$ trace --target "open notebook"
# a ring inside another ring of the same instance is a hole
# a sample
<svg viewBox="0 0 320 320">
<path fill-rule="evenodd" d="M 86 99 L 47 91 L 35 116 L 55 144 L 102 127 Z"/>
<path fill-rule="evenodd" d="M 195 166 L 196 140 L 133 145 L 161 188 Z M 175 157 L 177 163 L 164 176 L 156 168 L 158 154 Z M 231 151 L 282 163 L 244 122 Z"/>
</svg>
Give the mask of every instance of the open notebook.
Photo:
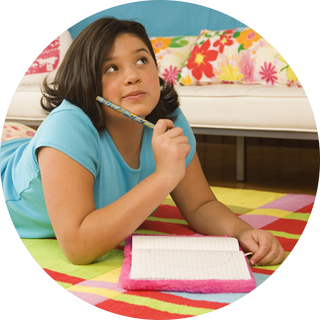
<svg viewBox="0 0 320 320">
<path fill-rule="evenodd" d="M 256 287 L 254 278 L 246 258 L 240 248 L 237 239 L 229 237 L 191 236 L 133 235 L 126 240 L 125 249 L 125 257 L 119 282 L 125 289 L 132 290 L 157 290 L 180 291 L 214 293 L 215 292 L 249 292 Z"/>
</svg>

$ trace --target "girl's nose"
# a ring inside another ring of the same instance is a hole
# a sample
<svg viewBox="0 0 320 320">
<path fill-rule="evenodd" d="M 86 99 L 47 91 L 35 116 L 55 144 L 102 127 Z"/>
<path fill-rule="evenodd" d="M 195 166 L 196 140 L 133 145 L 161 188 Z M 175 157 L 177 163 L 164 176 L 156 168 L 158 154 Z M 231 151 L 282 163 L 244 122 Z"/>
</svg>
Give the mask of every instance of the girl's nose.
<svg viewBox="0 0 320 320">
<path fill-rule="evenodd" d="M 125 75 L 125 79 L 124 81 L 126 85 L 130 85 L 138 83 L 141 81 L 140 77 L 137 71 L 132 68 L 133 69 L 127 70 L 127 71 Z"/>
</svg>

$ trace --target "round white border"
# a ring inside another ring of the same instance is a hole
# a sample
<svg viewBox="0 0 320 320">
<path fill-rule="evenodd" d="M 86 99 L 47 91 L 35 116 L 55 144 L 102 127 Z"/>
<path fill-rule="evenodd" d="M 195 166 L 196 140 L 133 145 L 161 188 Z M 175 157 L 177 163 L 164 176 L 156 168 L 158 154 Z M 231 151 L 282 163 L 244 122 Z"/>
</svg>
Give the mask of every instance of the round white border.
<svg viewBox="0 0 320 320">
<path fill-rule="evenodd" d="M 227 319 L 264 320 L 314 318 L 318 311 L 317 301 L 319 297 L 314 288 L 319 288 L 320 284 L 319 268 L 320 262 L 320 214 L 319 199 L 317 195 L 316 203 L 309 223 L 301 239 L 288 260 L 278 271 L 257 290 L 226 308 L 192 319 Z M 23 28 L 24 24 L 28 24 L 29 19 L 52 19 L 53 14 L 59 17 L 59 24 L 47 32 L 45 39 L 52 40 L 70 25 L 70 21 L 74 23 L 89 15 L 106 8 L 135 1 L 123 1 L 119 0 L 111 1 L 84 1 L 77 0 L 53 1 L 41 0 L 42 6 L 48 6 L 48 1 L 54 12 L 49 11 L 42 17 L 33 16 L 32 0 L 29 9 L 18 22 L 16 18 L 16 12 L 6 12 L 5 4 L 1 3 L 1 9 L 5 14 L 10 15 L 18 28 Z M 272 15 L 268 16 L 266 11 L 280 9 L 276 0 L 231 0 L 201 1 L 194 0 L 189 2 L 207 6 L 231 15 L 258 31 L 277 47 L 272 37 L 276 40 L 276 30 L 268 36 L 269 29 L 265 29 L 266 23 L 273 23 Z M 77 315 L 82 314 L 83 319 L 123 319 L 126 318 L 95 310 L 96 308 L 89 306 L 84 306 L 76 299 L 55 284 L 50 283 L 51 279 L 41 276 L 42 287 L 48 293 L 45 298 L 35 303 L 35 308 L 47 306 L 55 313 L 54 307 L 60 300 L 60 305 L 66 305 L 67 307 L 54 316 L 51 320 L 78 319 Z M 313 67 L 318 68 L 308 79 L 309 69 L 301 65 L 298 70 L 294 69 L 305 88 L 319 85 L 315 90 L 306 91 L 311 103 L 318 127 L 320 123 L 319 117 L 320 109 L 319 63 Z M 13 78 L 7 79 L 2 74 L 0 80 L 0 108 L 2 125 L 6 107 L 13 94 L 10 90 L 18 84 L 19 73 L 24 68 L 20 68 Z M 30 287 L 28 282 L 15 284 L 13 279 L 8 284 L 0 283 L 0 290 L 8 303 L 13 302 L 11 318 L 15 312 L 14 308 L 19 308 L 16 294 L 11 296 L 6 293 L 12 292 L 10 285 L 18 286 L 16 291 L 25 292 L 23 296 L 26 300 L 30 294 Z M 308 19 L 307 10 L 316 10 L 316 1 L 308 1 L 301 4 L 292 1 L 292 6 L 301 6 L 301 10 L 304 14 L 297 17 L 292 17 L 292 21 L 299 21 L 288 26 L 283 31 L 293 32 L 294 28 L 303 27 L 303 19 Z M 12 264 L 17 266 L 21 273 L 26 271 L 26 265 L 35 268 L 39 268 L 24 252 L 21 260 L 21 255 L 11 256 Z M 0 68 L 11 66 L 21 65 L 21 57 L 6 57 L 1 55 Z M 315 20 L 313 32 L 306 33 L 304 39 L 300 39 L 307 48 L 308 41 L 318 41 L 314 38 L 319 22 Z M 4 261 L 6 241 L 20 241 L 16 239 L 7 240 L 0 232 L 0 243 L 2 247 L 0 253 L 0 265 Z M 40 310 L 34 310 L 33 315 L 24 313 L 24 319 L 36 320 Z M 7 229 L 9 227 L 1 206 L 0 223 L 4 222 Z M 276 11 L 278 16 L 290 14 L 290 8 L 285 12 Z M 26 67 L 31 63 L 30 56 L 26 56 L 24 63 Z M 8 268 L 0 267 L 0 271 L 8 272 Z M 10 34 L 11 29 L 0 30 Z M 305 59 L 309 61 L 310 57 L 306 52 Z M 55 295 L 48 294 L 53 288 Z M 14 262 L 16 257 L 20 259 L 18 263 Z M 11 43 L 2 43 L 2 47 Z M 0 308 L 0 317 L 3 312 Z M 7 263 L 10 268 L 9 259 Z M 19 6 L 15 9 L 19 11 Z"/>
</svg>

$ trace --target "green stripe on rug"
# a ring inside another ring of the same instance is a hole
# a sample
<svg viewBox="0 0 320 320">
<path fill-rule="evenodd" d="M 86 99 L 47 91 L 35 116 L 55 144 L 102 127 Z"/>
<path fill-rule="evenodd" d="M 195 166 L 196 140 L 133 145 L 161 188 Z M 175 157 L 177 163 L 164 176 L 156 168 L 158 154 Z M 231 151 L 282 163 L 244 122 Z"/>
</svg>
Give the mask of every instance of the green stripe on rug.
<svg viewBox="0 0 320 320">
<path fill-rule="evenodd" d="M 308 221 L 310 217 L 310 213 L 301 213 L 295 212 L 290 214 L 283 218 L 286 219 L 291 219 L 304 221 Z"/>
<path fill-rule="evenodd" d="M 177 305 L 175 304 L 154 299 L 145 297 L 140 297 L 132 295 L 126 294 L 122 294 L 122 295 L 112 298 L 112 300 L 122 301 L 123 302 L 136 305 L 150 307 L 150 308 L 171 313 L 196 316 L 210 312 L 214 310 L 214 309 L 199 308 L 181 305 Z"/>
<path fill-rule="evenodd" d="M 133 233 L 136 234 L 153 234 L 166 235 L 166 233 L 149 230 L 143 229 L 138 229 Z"/>
<path fill-rule="evenodd" d="M 46 268 L 50 270 L 85 279 L 90 279 L 115 269 L 121 267 L 124 257 L 122 250 L 114 249 L 109 252 L 92 263 L 88 265 L 75 265 L 68 261 L 64 255 L 56 239 L 21 239 L 30 253 L 37 262 L 42 268 Z"/>
<path fill-rule="evenodd" d="M 292 234 L 284 232 L 271 230 L 267 230 L 275 236 L 291 239 L 300 239 L 300 236 L 302 235 L 296 234 Z"/>
<path fill-rule="evenodd" d="M 227 206 L 233 213 L 240 214 L 245 214 L 253 210 L 252 208 L 240 207 L 239 206 L 227 205 Z"/>
<path fill-rule="evenodd" d="M 72 284 L 59 281 L 55 281 L 62 286 L 62 287 L 66 289 L 74 285 L 72 285 Z"/>
<path fill-rule="evenodd" d="M 185 220 L 179 219 L 161 218 L 155 217 L 148 217 L 147 220 L 152 221 L 158 221 L 172 223 L 179 224 L 188 225 L 188 224 Z"/>
</svg>

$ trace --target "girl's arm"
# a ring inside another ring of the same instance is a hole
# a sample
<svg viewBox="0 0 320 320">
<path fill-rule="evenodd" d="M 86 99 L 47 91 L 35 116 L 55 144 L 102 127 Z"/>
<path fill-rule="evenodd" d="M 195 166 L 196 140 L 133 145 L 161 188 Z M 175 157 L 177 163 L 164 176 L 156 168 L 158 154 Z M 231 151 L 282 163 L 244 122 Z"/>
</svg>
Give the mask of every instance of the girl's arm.
<svg viewBox="0 0 320 320">
<path fill-rule="evenodd" d="M 202 234 L 222 236 L 226 235 L 234 237 L 238 239 L 241 246 L 245 251 L 250 251 L 254 253 L 251 259 L 251 264 L 276 264 L 282 262 L 285 257 L 285 253 L 278 241 L 271 233 L 263 230 L 256 230 L 239 218 L 224 205 L 216 199 L 208 184 L 201 168 L 197 154 L 196 154 L 188 167 L 184 178 L 171 194 L 174 201 L 185 219 L 194 230 Z"/>
<path fill-rule="evenodd" d="M 94 200 L 93 188 L 94 184 L 94 178 L 90 172 L 77 162 L 59 150 L 47 146 L 38 150 L 38 158 L 47 210 L 57 239 L 66 257 L 74 264 L 88 264 L 114 248 L 138 228 L 143 221 L 156 209 L 163 200 L 176 186 L 185 174 L 185 158 L 190 150 L 187 138 L 183 136 L 181 128 L 173 128 L 172 121 L 164 120 L 158 122 L 153 135 L 153 148 L 156 160 L 156 172 L 145 179 L 118 200 L 103 208 L 96 210 Z M 167 131 L 167 127 L 172 129 Z"/>
</svg>

